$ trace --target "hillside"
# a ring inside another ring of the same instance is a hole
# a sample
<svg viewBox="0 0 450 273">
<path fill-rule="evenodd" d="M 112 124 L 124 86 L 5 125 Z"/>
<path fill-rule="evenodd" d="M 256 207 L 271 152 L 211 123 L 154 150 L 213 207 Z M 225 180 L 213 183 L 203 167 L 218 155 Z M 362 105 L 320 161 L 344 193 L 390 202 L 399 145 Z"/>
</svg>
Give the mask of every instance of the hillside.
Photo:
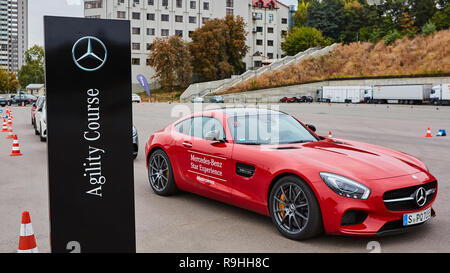
<svg viewBox="0 0 450 273">
<path fill-rule="evenodd" d="M 450 30 L 446 29 L 429 36 L 419 35 L 413 38 L 405 37 L 396 41 L 388 46 L 382 41 L 375 44 L 367 42 L 358 42 L 347 45 L 339 45 L 330 53 L 320 57 L 307 59 L 283 69 L 265 73 L 257 78 L 253 77 L 248 80 L 219 93 L 222 94 L 236 93 L 259 89 L 305 83 L 308 82 L 344 78 L 358 78 L 427 75 L 450 74 Z"/>
</svg>

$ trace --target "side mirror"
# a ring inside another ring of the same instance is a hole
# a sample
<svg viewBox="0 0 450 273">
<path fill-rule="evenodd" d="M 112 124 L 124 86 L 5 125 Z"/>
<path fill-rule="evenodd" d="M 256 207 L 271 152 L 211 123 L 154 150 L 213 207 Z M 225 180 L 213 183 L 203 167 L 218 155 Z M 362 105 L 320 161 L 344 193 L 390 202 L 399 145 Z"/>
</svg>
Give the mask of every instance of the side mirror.
<svg viewBox="0 0 450 273">
<path fill-rule="evenodd" d="M 311 131 L 316 132 L 317 130 L 315 126 L 310 124 L 305 125 L 311 130 Z"/>
<path fill-rule="evenodd" d="M 220 134 L 219 130 L 213 130 L 215 131 L 211 131 L 207 133 L 206 132 L 205 138 L 206 140 L 211 141 L 217 141 L 222 142 L 223 140 L 224 139 L 220 139 Z"/>
</svg>

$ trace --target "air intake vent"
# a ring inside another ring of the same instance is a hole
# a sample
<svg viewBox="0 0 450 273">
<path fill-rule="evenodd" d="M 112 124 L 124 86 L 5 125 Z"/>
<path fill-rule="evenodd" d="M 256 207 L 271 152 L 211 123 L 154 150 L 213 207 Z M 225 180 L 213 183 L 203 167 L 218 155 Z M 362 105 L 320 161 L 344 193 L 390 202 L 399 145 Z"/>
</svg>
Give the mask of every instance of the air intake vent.
<svg viewBox="0 0 450 273">
<path fill-rule="evenodd" d="M 273 149 L 280 150 L 286 150 L 299 149 L 299 147 L 277 147 Z"/>
</svg>

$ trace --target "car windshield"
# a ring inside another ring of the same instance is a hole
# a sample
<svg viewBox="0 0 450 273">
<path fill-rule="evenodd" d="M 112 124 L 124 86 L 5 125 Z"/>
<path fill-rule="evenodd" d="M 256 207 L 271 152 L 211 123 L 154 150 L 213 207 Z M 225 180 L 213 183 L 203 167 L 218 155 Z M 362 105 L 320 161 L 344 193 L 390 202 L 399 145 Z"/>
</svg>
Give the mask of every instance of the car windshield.
<svg viewBox="0 0 450 273">
<path fill-rule="evenodd" d="M 282 113 L 278 114 L 268 114 L 235 116 L 228 119 L 228 124 L 235 144 L 258 145 L 288 144 L 299 143 L 304 143 L 317 141 L 318 139 L 307 130 L 304 126 L 291 116 Z"/>
</svg>

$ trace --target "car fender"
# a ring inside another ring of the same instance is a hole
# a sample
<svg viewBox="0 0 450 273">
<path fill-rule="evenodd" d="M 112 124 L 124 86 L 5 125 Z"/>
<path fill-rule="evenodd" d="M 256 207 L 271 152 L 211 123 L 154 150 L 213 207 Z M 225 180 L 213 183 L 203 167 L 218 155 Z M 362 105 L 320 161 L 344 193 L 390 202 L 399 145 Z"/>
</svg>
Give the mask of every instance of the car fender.
<svg viewBox="0 0 450 273">
<path fill-rule="evenodd" d="M 310 188 L 314 193 L 316 197 L 317 198 L 318 198 L 318 194 L 317 189 L 314 184 L 318 182 L 316 181 L 311 181 L 311 180 L 307 178 L 307 175 L 295 169 L 282 169 L 273 174 L 273 175 L 270 180 L 270 182 L 266 187 L 267 197 L 267 201 L 270 195 L 270 192 L 273 186 L 277 181 L 283 177 L 291 175 L 296 176 L 303 180 Z"/>
</svg>

